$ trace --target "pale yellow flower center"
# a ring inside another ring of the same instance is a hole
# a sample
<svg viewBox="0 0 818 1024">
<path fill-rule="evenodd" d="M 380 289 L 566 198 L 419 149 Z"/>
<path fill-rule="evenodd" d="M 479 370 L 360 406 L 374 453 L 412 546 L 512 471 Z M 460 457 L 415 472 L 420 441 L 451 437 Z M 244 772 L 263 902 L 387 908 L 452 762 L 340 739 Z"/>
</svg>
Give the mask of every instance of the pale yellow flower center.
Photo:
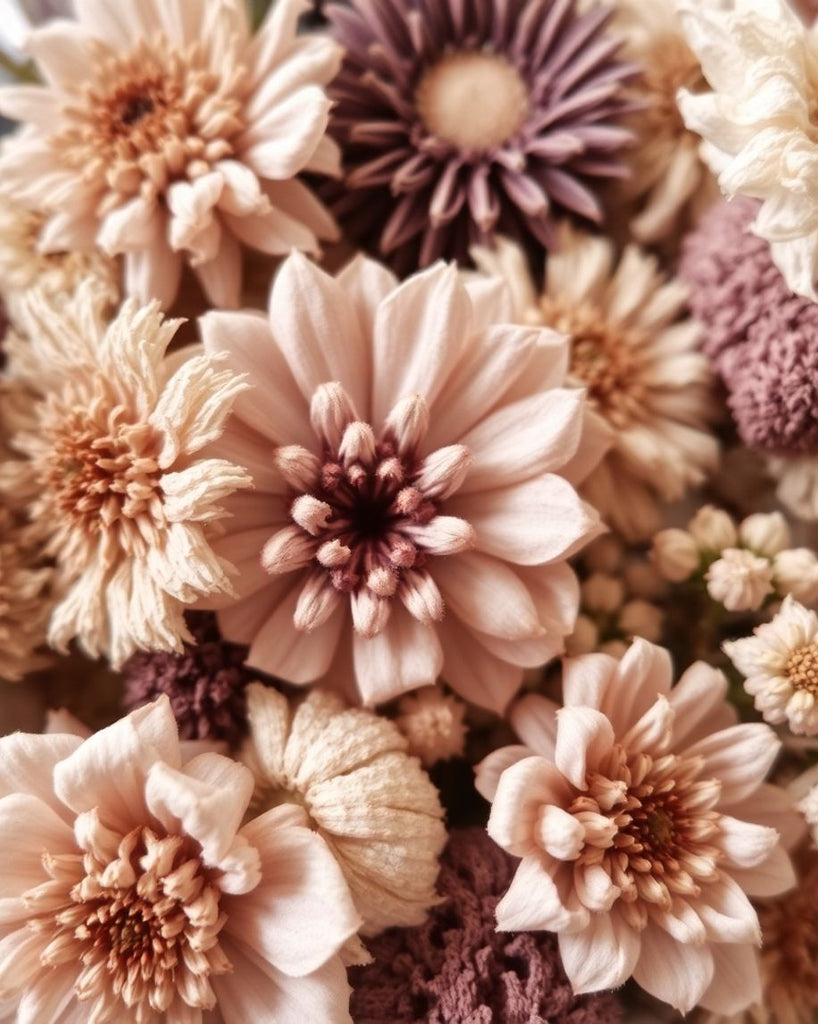
<svg viewBox="0 0 818 1024">
<path fill-rule="evenodd" d="M 810 643 L 796 648 L 789 657 L 786 666 L 786 674 L 790 682 L 796 689 L 806 691 L 818 696 L 818 644 Z"/>
<path fill-rule="evenodd" d="M 427 69 L 418 83 L 415 99 L 420 118 L 431 134 L 465 151 L 490 149 L 505 142 L 515 135 L 523 125 L 528 107 L 527 87 L 516 69 L 505 58 L 486 52 L 451 52 Z"/>
<path fill-rule="evenodd" d="M 588 398 L 606 418 L 619 427 L 624 427 L 643 417 L 646 388 L 642 378 L 641 352 L 648 340 L 640 333 L 608 321 L 603 313 L 590 304 L 572 306 L 544 296 L 541 300 L 542 323 L 572 337 L 570 373 L 587 388 Z"/>
</svg>

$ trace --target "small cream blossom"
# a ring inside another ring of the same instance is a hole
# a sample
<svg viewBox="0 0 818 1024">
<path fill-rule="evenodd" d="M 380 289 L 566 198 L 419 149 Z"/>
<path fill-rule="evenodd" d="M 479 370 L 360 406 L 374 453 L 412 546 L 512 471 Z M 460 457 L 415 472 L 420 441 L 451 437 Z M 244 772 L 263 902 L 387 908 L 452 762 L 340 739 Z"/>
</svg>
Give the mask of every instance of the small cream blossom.
<svg viewBox="0 0 818 1024">
<path fill-rule="evenodd" d="M 814 454 L 769 456 L 767 462 L 770 474 L 777 483 L 776 494 L 781 503 L 795 515 L 804 520 L 811 522 L 818 520 L 818 456 Z"/>
<path fill-rule="evenodd" d="M 249 486 L 250 475 L 229 461 L 195 457 L 202 447 L 219 436 L 235 396 L 245 387 L 240 377 L 205 356 L 164 358 L 179 321 L 163 321 L 156 304 L 141 308 L 132 298 L 110 323 L 104 318 L 100 295 L 88 284 L 66 303 L 37 293 L 25 305 L 25 326 L 30 341 L 15 344 L 10 351 L 12 377 L 40 397 L 31 406 L 28 423 L 13 438 L 13 447 L 26 458 L 3 470 L 27 471 L 37 491 L 28 509 L 30 519 L 49 535 L 47 551 L 55 561 L 60 598 L 51 617 L 48 639 L 61 650 L 75 637 L 90 656 L 107 655 L 116 667 L 137 648 L 181 651 L 183 639 L 191 639 L 183 620 L 183 607 L 206 594 L 229 592 L 231 566 L 215 555 L 208 542 L 214 523 L 224 515 L 218 502 L 237 488 Z"/>
<path fill-rule="evenodd" d="M 689 522 L 687 528 L 701 549 L 708 552 L 720 552 L 726 548 L 738 546 L 738 533 L 732 517 L 725 511 L 710 505 L 705 505 L 699 509 Z"/>
<path fill-rule="evenodd" d="M 653 539 L 650 555 L 651 560 L 663 578 L 672 582 L 683 582 L 691 577 L 700 564 L 701 556 L 698 543 L 689 531 L 676 528 L 669 528 L 656 534 Z"/>
<path fill-rule="evenodd" d="M 761 556 L 772 558 L 780 552 L 789 547 L 791 540 L 791 534 L 785 519 L 779 511 L 771 513 L 757 513 L 749 516 L 742 521 L 739 526 L 739 539 L 743 546 Z"/>
<path fill-rule="evenodd" d="M 687 127 L 703 137 L 702 153 L 726 195 L 748 195 L 764 200 L 751 230 L 771 243 L 771 255 L 792 290 L 811 299 L 818 298 L 814 284 L 818 273 L 818 129 L 814 115 L 818 90 L 818 33 L 804 25 L 786 0 L 733 0 L 728 4 L 704 3 L 700 0 L 677 0 L 686 39 L 699 60 L 711 90 L 695 94 L 682 90 L 678 102 Z"/>
<path fill-rule="evenodd" d="M 774 591 L 772 583 L 772 567 L 768 559 L 757 556 L 747 549 L 727 548 L 721 552 L 721 556 L 711 564 L 705 574 L 707 592 L 713 600 L 721 603 L 728 611 L 758 610 L 763 603 L 765 598 Z"/>
<path fill-rule="evenodd" d="M 622 607 L 619 614 L 619 628 L 628 638 L 641 637 L 655 644 L 661 640 L 664 621 L 663 613 L 657 606 L 643 599 L 636 598 L 627 602 Z"/>
<path fill-rule="evenodd" d="M 467 730 L 465 719 L 466 705 L 453 695 L 443 693 L 438 687 L 426 687 L 405 696 L 399 702 L 396 724 L 407 740 L 409 753 L 418 757 L 425 766 L 429 767 L 440 761 L 462 756 L 464 752 Z"/>
<path fill-rule="evenodd" d="M 805 608 L 789 595 L 784 600 L 779 611 L 770 622 L 759 625 L 751 636 L 724 643 L 724 650 L 735 666 L 745 677 L 744 689 L 755 698 L 755 706 L 763 715 L 766 721 L 776 724 L 787 723 L 795 735 L 818 735 L 818 616 Z"/>
<path fill-rule="evenodd" d="M 594 426 L 613 440 L 609 452 L 586 481 L 582 492 L 608 522 L 628 541 L 644 540 L 662 526 L 661 502 L 679 500 L 690 487 L 700 485 L 717 465 L 719 445 L 707 426 L 713 414 L 710 372 L 706 358 L 698 349 L 700 326 L 685 316 L 686 289 L 678 282 L 664 278 L 655 258 L 633 244 L 627 247 L 619 260 L 611 240 L 586 234 L 562 223 L 558 250 L 549 256 L 541 295 L 532 281 L 523 254 L 513 243 L 501 240 L 493 251 L 476 248 L 472 254 L 482 271 L 505 278 L 513 294 L 516 318 L 523 322 L 544 324 L 571 337 L 570 381 L 586 390 Z"/>
<path fill-rule="evenodd" d="M 811 604 L 818 600 L 818 558 L 813 550 L 807 548 L 786 549 L 776 554 L 773 560 L 773 576 L 777 593 L 783 596 L 789 594 L 796 600 L 805 604 Z"/>
<path fill-rule="evenodd" d="M 625 599 L 625 586 L 621 578 L 597 572 L 584 581 L 581 587 L 581 600 L 582 606 L 595 612 L 612 613 L 620 609 Z"/>
<path fill-rule="evenodd" d="M 363 923 L 361 932 L 365 937 L 392 926 L 410 926 L 422 923 L 430 906 L 437 902 L 435 887 L 439 855 L 447 838 L 437 791 L 416 759 L 406 754 L 407 742 L 393 722 L 365 710 L 348 708 L 334 695 L 317 689 L 296 704 L 271 688 L 252 683 L 247 690 L 250 734 L 242 755 L 256 781 L 252 807 L 260 811 L 283 803 L 295 803 L 306 809 L 311 825 L 327 843 L 346 878 Z"/>
</svg>

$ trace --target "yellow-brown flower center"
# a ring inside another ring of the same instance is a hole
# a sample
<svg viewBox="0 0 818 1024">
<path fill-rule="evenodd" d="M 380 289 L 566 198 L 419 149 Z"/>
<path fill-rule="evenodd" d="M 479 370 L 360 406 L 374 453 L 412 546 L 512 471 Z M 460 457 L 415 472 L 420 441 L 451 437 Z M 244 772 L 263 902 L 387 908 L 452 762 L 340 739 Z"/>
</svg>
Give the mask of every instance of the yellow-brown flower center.
<svg viewBox="0 0 818 1024">
<path fill-rule="evenodd" d="M 525 83 L 513 65 L 503 57 L 483 51 L 451 52 L 427 69 L 421 77 L 415 95 L 416 106 L 421 120 L 431 134 L 464 151 L 478 151 L 490 149 L 511 139 L 523 125 L 528 107 L 527 89 Z"/>
<path fill-rule="evenodd" d="M 590 304 L 570 306 L 544 295 L 541 300 L 542 323 L 572 337 L 570 372 L 575 379 L 587 388 L 588 398 L 604 416 L 621 428 L 641 418 L 646 390 L 642 377 L 641 350 L 646 346 L 646 340 L 640 333 L 608 320 L 602 312 Z"/>
<path fill-rule="evenodd" d="M 814 695 L 818 695 L 818 644 L 810 643 L 796 648 L 789 657 L 786 666 L 786 675 L 795 689 L 806 691 Z"/>
</svg>

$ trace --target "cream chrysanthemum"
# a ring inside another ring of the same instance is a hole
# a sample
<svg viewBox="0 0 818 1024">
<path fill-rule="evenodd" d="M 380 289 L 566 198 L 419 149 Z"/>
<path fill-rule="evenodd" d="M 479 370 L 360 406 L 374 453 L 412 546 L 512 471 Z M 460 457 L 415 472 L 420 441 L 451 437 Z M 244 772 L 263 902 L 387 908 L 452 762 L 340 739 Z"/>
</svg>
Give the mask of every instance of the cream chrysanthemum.
<svg viewBox="0 0 818 1024">
<path fill-rule="evenodd" d="M 792 732 L 798 735 L 818 735 L 818 617 L 790 596 L 786 596 L 779 612 L 772 620 L 757 627 L 752 636 L 724 643 L 724 649 L 737 669 L 745 676 L 745 690 L 755 698 L 755 706 L 769 723 L 778 724 L 788 722 Z"/>
<path fill-rule="evenodd" d="M 323 89 L 338 69 L 341 49 L 324 35 L 296 37 L 297 17 L 310 6 L 303 0 L 279 0 L 255 35 L 251 34 L 245 0 L 117 0 L 76 0 L 76 21 L 56 20 L 32 32 L 26 46 L 45 82 L 44 86 L 10 86 L 0 91 L 0 111 L 27 124 L 0 160 L 0 175 L 17 200 L 48 215 L 39 243 L 47 252 L 99 248 L 109 255 L 124 255 L 127 291 L 146 302 L 156 298 L 166 307 L 175 299 L 184 262 L 192 267 L 211 303 L 222 306 L 237 305 L 241 283 L 240 242 L 274 255 L 296 248 L 316 251 L 318 239 L 336 237 L 334 221 L 297 175 L 304 171 L 337 174 L 338 147 L 325 134 L 331 104 Z"/>
<path fill-rule="evenodd" d="M 606 239 L 580 233 L 563 223 L 559 250 L 549 258 L 542 295 L 537 293 L 521 250 L 506 240 L 493 252 L 479 250 L 474 254 L 482 270 L 505 277 L 514 295 L 517 318 L 524 322 L 549 326 L 572 337 L 570 378 L 574 384 L 586 388 L 591 409 L 614 436 L 610 452 L 584 483 L 583 493 L 610 524 L 629 540 L 645 539 L 663 525 L 658 502 L 678 500 L 689 487 L 699 485 L 716 466 L 719 444 L 706 428 L 711 415 L 710 376 L 707 360 L 697 349 L 700 328 L 684 316 L 686 291 L 678 282 L 664 280 L 653 257 L 630 245 L 616 265 L 614 245 Z"/>
<path fill-rule="evenodd" d="M 315 689 L 300 703 L 292 706 L 284 695 L 260 684 L 251 684 L 247 691 L 250 734 L 242 756 L 257 781 L 252 806 L 259 812 L 281 803 L 295 803 L 305 807 L 312 826 L 332 850 L 346 878 L 357 909 L 363 919 L 362 934 L 371 935 L 391 926 L 412 926 L 422 923 L 429 908 L 438 901 L 435 889 L 439 855 L 447 838 L 437 791 L 415 758 L 406 755 L 407 743 L 393 722 L 364 710 L 346 708 L 337 696 Z"/>
<path fill-rule="evenodd" d="M 219 435 L 234 398 L 244 386 L 241 378 L 204 356 L 164 359 L 179 321 L 163 321 L 156 303 L 143 308 L 130 299 L 111 323 L 103 319 L 100 296 L 88 285 L 66 304 L 36 294 L 25 304 L 24 319 L 29 342 L 12 341 L 10 369 L 21 387 L 31 388 L 41 399 L 32 403 L 27 424 L 12 439 L 13 447 L 28 459 L 3 467 L 4 482 L 26 474 L 38 492 L 28 508 L 30 520 L 49 535 L 47 551 L 55 560 L 62 594 L 49 625 L 49 642 L 61 650 L 75 637 L 92 657 L 105 653 L 116 666 L 137 648 L 181 650 L 182 639 L 190 639 L 182 615 L 184 605 L 206 594 L 228 591 L 230 566 L 210 549 L 207 526 L 224 515 L 217 502 L 237 488 L 250 485 L 248 473 L 226 460 L 195 458 L 196 452 Z"/>
<path fill-rule="evenodd" d="M 637 140 L 626 156 L 631 172 L 617 190 L 621 196 L 640 205 L 630 225 L 634 237 L 644 244 L 663 243 L 688 225 L 719 193 L 708 169 L 699 156 L 700 138 L 685 127 L 677 106 L 676 94 L 683 87 L 696 91 L 706 86 L 698 61 L 686 42 L 673 0 L 610 0 L 616 12 L 614 24 L 625 41 L 621 54 L 642 69 L 629 87 L 638 108 L 632 115 L 629 124 Z"/>
<path fill-rule="evenodd" d="M 679 0 L 678 6 L 687 40 L 699 60 L 712 91 L 695 94 L 682 90 L 678 102 L 687 127 L 705 139 L 701 151 L 726 195 L 748 195 L 764 201 L 752 227 L 755 234 L 770 241 L 772 258 L 793 291 L 812 299 L 818 298 L 815 282 L 818 271 L 818 40 L 818 28 L 804 26 L 786 0 L 734 0 L 728 5 L 706 4 L 696 0 Z"/>
</svg>

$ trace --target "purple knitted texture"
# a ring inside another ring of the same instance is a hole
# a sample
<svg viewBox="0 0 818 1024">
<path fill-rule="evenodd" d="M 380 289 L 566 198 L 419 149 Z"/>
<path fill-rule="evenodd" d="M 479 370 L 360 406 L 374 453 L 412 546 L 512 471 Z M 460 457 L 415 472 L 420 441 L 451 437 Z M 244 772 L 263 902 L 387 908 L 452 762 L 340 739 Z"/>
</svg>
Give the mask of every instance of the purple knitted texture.
<svg viewBox="0 0 818 1024">
<path fill-rule="evenodd" d="M 518 863 L 495 845 L 482 828 L 453 832 L 442 858 L 438 888 L 445 901 L 433 910 L 427 922 L 418 928 L 390 930 L 366 942 L 376 962 L 366 967 L 350 969 L 352 987 L 351 1012 L 355 1024 L 618 1024 L 622 1019 L 621 1006 L 613 992 L 575 997 L 562 968 L 555 935 L 547 933 L 504 933 L 495 931 L 495 907 L 510 882 Z"/>
<path fill-rule="evenodd" d="M 246 709 L 244 688 L 253 677 L 243 666 L 247 648 L 222 641 L 214 615 L 210 613 L 191 613 L 188 617 L 188 624 L 197 642 L 194 646 L 186 643 L 183 654 L 156 652 L 138 652 L 124 664 L 125 691 L 124 702 L 129 712 L 165 694 L 169 697 L 182 739 L 207 739 L 224 740 L 232 745 L 239 741 L 246 730 Z"/>
<path fill-rule="evenodd" d="M 741 438 L 748 447 L 781 454 L 796 454 L 818 450 L 818 305 L 793 294 L 772 261 L 768 243 L 748 232 L 759 203 L 743 197 L 717 205 L 685 240 L 678 276 L 690 287 L 691 313 L 704 325 L 703 349 L 728 390 L 728 402 Z"/>
</svg>

